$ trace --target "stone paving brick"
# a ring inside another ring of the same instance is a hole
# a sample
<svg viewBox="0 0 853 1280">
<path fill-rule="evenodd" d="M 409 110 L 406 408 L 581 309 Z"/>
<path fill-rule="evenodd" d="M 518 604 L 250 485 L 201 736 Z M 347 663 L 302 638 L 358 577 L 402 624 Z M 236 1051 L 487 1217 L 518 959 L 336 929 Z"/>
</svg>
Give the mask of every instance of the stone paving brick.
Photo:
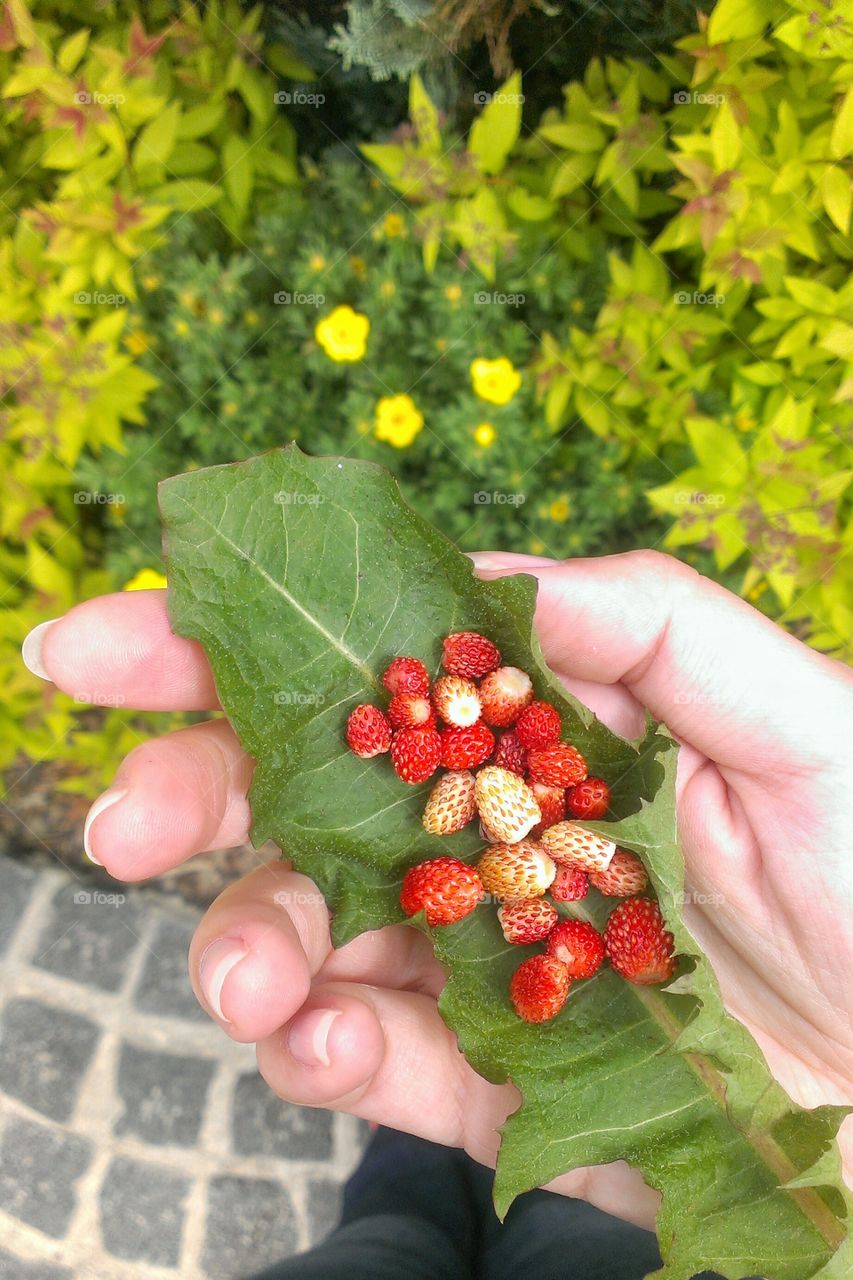
<svg viewBox="0 0 853 1280">
<path fill-rule="evenodd" d="M 330 1159 L 333 1153 L 333 1118 L 332 1113 L 318 1109 L 294 1106 L 279 1099 L 257 1073 L 246 1073 L 239 1078 L 235 1089 L 232 1121 L 233 1147 L 238 1154 L 278 1156 L 287 1159 Z"/>
<path fill-rule="evenodd" d="M 176 1266 L 180 1263 L 185 1201 L 192 1180 L 176 1174 L 163 1166 L 118 1156 L 108 1166 L 100 1193 L 100 1215 L 102 1235 L 106 1249 L 116 1257 L 161 1266 Z"/>
<path fill-rule="evenodd" d="M 233 1280 L 251 1275 L 256 1271 L 297 1252 L 299 1247 L 297 1221 L 290 1196 L 283 1186 L 272 1180 L 223 1176 L 211 1180 L 208 1189 L 208 1213 L 202 1263 L 206 1275 L 213 1280 Z"/>
<path fill-rule="evenodd" d="M 140 1011 L 179 1017 L 198 1022 L 208 1022 L 208 1017 L 199 1005 L 191 988 L 187 966 L 188 948 L 195 929 L 194 921 L 185 921 L 166 917 L 160 921 L 154 936 L 148 943 L 150 951 L 135 993 L 135 1002 Z"/>
<path fill-rule="evenodd" d="M 7 1212 L 53 1237 L 60 1238 L 64 1233 L 77 1202 L 76 1181 L 89 1165 L 92 1151 L 91 1143 L 80 1136 L 20 1118 L 13 1118 L 7 1123 L 0 1142 L 0 1202 Z"/>
<path fill-rule="evenodd" d="M 0 857 L 0 954 L 5 951 L 11 941 L 37 877 L 35 869 L 24 864 L 12 861 L 5 857 Z"/>
<path fill-rule="evenodd" d="M 81 1015 L 26 998 L 11 1000 L 4 1009 L 0 1026 L 0 1088 L 54 1120 L 66 1121 L 73 1112 L 81 1081 L 94 1051 L 99 1035 L 97 1025 Z"/>
<path fill-rule="evenodd" d="M 203 1118 L 208 1088 L 215 1070 L 215 1064 L 208 1060 L 138 1048 L 125 1043 L 121 1048 L 118 1068 L 117 1089 L 124 1106 L 124 1113 L 116 1120 L 115 1130 L 118 1135 L 131 1134 L 149 1143 L 191 1145 L 197 1141 Z"/>
<path fill-rule="evenodd" d="M 106 991 L 117 991 L 123 983 L 129 962 L 140 940 L 139 935 L 144 917 L 142 911 L 121 892 L 121 887 L 107 891 L 69 881 L 61 885 L 54 896 L 50 916 L 46 919 L 33 955 L 33 963 L 40 968 Z"/>
<path fill-rule="evenodd" d="M 311 1180 L 307 1185 L 308 1226 L 311 1245 L 324 1240 L 334 1229 L 339 1221 L 342 1197 L 342 1188 L 339 1183 L 325 1178 Z"/>
<path fill-rule="evenodd" d="M 6 1280 L 73 1280 L 73 1273 L 66 1267 L 47 1262 L 29 1262 L 10 1253 L 0 1247 L 0 1275 Z"/>
</svg>

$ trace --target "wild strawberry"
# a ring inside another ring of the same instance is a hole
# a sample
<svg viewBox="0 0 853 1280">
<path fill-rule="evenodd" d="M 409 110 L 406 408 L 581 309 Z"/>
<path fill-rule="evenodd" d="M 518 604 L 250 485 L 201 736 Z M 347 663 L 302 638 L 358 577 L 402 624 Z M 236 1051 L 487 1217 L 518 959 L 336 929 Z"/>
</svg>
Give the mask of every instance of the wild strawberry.
<svg viewBox="0 0 853 1280">
<path fill-rule="evenodd" d="M 526 752 L 512 729 L 499 735 L 494 760 L 495 764 L 516 773 L 520 776 L 524 776 L 526 769 Z"/>
<path fill-rule="evenodd" d="M 435 772 L 439 765 L 441 756 L 441 738 L 436 729 L 428 724 L 416 727 L 399 729 L 394 733 L 391 748 L 392 763 L 397 774 L 402 780 L 412 784 L 424 782 Z"/>
<path fill-rule="evenodd" d="M 533 841 L 521 840 L 514 844 L 499 843 L 491 846 L 483 853 L 477 865 L 484 889 L 494 897 L 501 901 L 536 898 L 544 894 L 554 879 L 556 867 L 551 858 Z"/>
<path fill-rule="evenodd" d="M 422 824 L 428 833 L 440 836 L 451 834 L 461 830 L 477 814 L 474 796 L 475 784 L 474 774 L 466 771 L 450 771 L 441 776 L 433 787 L 422 817 Z"/>
<path fill-rule="evenodd" d="M 501 658 L 500 652 L 492 642 L 485 637 L 475 632 L 461 632 L 449 635 L 445 638 L 443 646 L 443 666 L 449 674 L 477 680 L 500 665 Z"/>
<path fill-rule="evenodd" d="M 438 678 L 433 687 L 432 694 L 433 704 L 439 717 L 449 725 L 460 727 L 467 727 L 473 725 L 480 719 L 481 705 L 476 685 L 471 681 L 459 676 L 448 675 Z"/>
<path fill-rule="evenodd" d="M 346 740 L 351 750 L 360 758 L 371 758 L 388 751 L 391 746 L 392 736 L 391 726 L 385 715 L 379 708 L 369 704 L 359 704 L 349 715 L 346 728 Z"/>
<path fill-rule="evenodd" d="M 548 952 L 566 964 L 571 979 L 583 979 L 593 976 L 601 966 L 605 955 L 605 944 L 602 935 L 590 924 L 585 921 L 574 919 L 567 919 L 559 922 L 549 936 L 547 946 Z"/>
<path fill-rule="evenodd" d="M 533 701 L 521 712 L 516 723 L 516 732 L 520 742 L 528 751 L 541 749 L 559 741 L 562 730 L 562 722 L 560 714 L 552 704 L 544 701 Z"/>
<path fill-rule="evenodd" d="M 541 941 L 548 937 L 560 918 L 552 904 L 541 898 L 536 899 L 516 900 L 505 903 L 499 908 L 497 915 L 505 940 L 510 944 L 525 945 Z"/>
<path fill-rule="evenodd" d="M 541 815 L 532 792 L 526 782 L 513 772 L 493 765 L 487 765 L 476 774 L 475 796 L 479 818 L 489 831 L 507 843 L 515 843 L 523 838 L 540 819 Z"/>
<path fill-rule="evenodd" d="M 530 785 L 542 816 L 540 821 L 532 831 L 538 839 L 545 829 L 562 821 L 565 816 L 565 789 L 558 787 L 551 787 L 539 782 L 531 782 Z"/>
<path fill-rule="evenodd" d="M 429 691 L 429 674 L 424 664 L 414 657 L 395 657 L 382 676 L 383 684 L 393 694 L 407 694 L 417 696 L 427 696 Z"/>
<path fill-rule="evenodd" d="M 579 868 L 575 868 L 565 864 L 558 864 L 556 875 L 550 887 L 549 892 L 553 900 L 563 902 L 579 901 L 586 896 L 589 886 L 589 880 L 587 874 Z"/>
<path fill-rule="evenodd" d="M 571 983 L 567 966 L 548 952 L 532 956 L 522 962 L 511 978 L 509 992 L 514 1009 L 520 1018 L 529 1023 L 539 1023 L 549 1020 L 559 1013 L 565 1003 Z"/>
<path fill-rule="evenodd" d="M 567 810 L 575 817 L 583 819 L 600 819 L 605 817 L 609 808 L 611 792 L 609 786 L 604 780 L 594 777 L 588 777 L 572 788 L 566 798 Z"/>
<path fill-rule="evenodd" d="M 481 682 L 479 688 L 483 719 L 489 724 L 499 727 L 507 727 L 514 724 L 521 712 L 533 699 L 533 687 L 528 674 L 516 667 L 504 666 L 490 672 Z"/>
<path fill-rule="evenodd" d="M 435 719 L 432 706 L 428 698 L 417 695 L 403 694 L 398 694 L 393 696 L 389 704 L 387 714 L 388 718 L 395 729 L 415 727 L 419 725 L 435 725 Z"/>
<path fill-rule="evenodd" d="M 441 857 L 420 863 L 406 872 L 401 889 L 400 902 L 405 915 L 412 916 L 422 909 L 430 926 L 446 925 L 463 918 L 476 908 L 484 895 L 477 871 L 470 865 L 452 857 Z"/>
<path fill-rule="evenodd" d="M 554 860 L 584 870 L 603 870 L 608 867 L 616 851 L 616 847 L 614 843 L 572 821 L 564 821 L 545 830 L 541 837 L 542 844 Z"/>
<path fill-rule="evenodd" d="M 590 883 L 603 894 L 608 896 L 627 897 L 640 893 L 648 886 L 648 876 L 642 862 L 633 854 L 617 849 L 608 867 L 600 871 L 590 871 L 589 876 Z"/>
<path fill-rule="evenodd" d="M 528 768 L 531 779 L 551 786 L 566 787 L 573 786 L 582 781 L 587 775 L 588 769 L 586 761 L 577 749 L 568 743 L 559 742 L 547 747 L 528 752 Z"/>
<path fill-rule="evenodd" d="M 486 725 L 481 722 L 467 727 L 459 727 L 451 726 L 441 732 L 441 763 L 445 767 L 453 770 L 478 768 L 490 756 L 494 748 L 494 736 Z"/>
<path fill-rule="evenodd" d="M 488 829 L 481 820 L 478 825 L 479 835 L 484 842 L 490 844 L 494 844 L 501 843 L 500 839 L 491 832 Z"/>
<path fill-rule="evenodd" d="M 613 969 L 629 981 L 641 985 L 655 984 L 669 979 L 675 971 L 673 935 L 666 930 L 657 903 L 648 898 L 630 898 L 615 907 L 609 917 L 604 933 L 605 947 Z"/>
</svg>

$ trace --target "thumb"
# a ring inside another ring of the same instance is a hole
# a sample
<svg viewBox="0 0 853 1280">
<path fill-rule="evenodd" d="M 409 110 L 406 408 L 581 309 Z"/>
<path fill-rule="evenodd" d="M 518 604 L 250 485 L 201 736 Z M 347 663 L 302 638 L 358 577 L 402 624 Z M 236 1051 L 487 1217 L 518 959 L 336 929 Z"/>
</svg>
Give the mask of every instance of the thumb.
<svg viewBox="0 0 853 1280">
<path fill-rule="evenodd" d="M 771 771 L 797 772 L 846 749 L 853 698 L 853 677 L 842 664 L 813 651 L 740 599 L 673 558 L 650 550 L 590 559 L 559 561 L 501 553 L 475 553 L 473 558 L 479 577 L 491 578 L 524 571 L 537 578 L 539 585 L 535 621 L 546 660 L 560 676 L 609 684 L 620 682 L 672 731 L 724 767 L 765 776 Z"/>
</svg>

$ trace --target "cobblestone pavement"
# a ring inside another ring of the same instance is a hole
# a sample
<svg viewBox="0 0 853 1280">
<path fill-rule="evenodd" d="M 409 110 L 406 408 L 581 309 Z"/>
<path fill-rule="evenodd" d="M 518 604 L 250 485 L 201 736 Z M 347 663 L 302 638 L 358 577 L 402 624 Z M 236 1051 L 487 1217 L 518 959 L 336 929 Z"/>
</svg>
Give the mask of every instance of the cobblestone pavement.
<svg viewBox="0 0 853 1280">
<path fill-rule="evenodd" d="M 300 1250 L 324 1235 L 335 1220 L 341 1183 L 357 1160 L 364 1141 L 364 1126 L 348 1117 L 289 1106 L 275 1098 L 256 1074 L 253 1047 L 230 1042 L 200 1011 L 189 985 L 185 959 L 197 912 L 138 887 L 98 885 L 65 869 L 38 867 L 0 855 L 0 1238 L 0 1276 L 13 1280 L 167 1280 L 233 1280 Z"/>
</svg>

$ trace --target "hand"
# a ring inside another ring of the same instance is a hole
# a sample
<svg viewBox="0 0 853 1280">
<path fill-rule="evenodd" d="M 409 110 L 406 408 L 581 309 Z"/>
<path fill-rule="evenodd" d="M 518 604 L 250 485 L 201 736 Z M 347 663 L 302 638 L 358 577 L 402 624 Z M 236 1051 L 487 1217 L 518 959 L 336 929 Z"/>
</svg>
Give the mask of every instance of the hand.
<svg viewBox="0 0 853 1280">
<path fill-rule="evenodd" d="M 753 1032 L 779 1082 L 804 1106 L 853 1101 L 853 988 L 853 866 L 850 861 L 853 679 L 845 667 L 806 648 L 735 597 L 665 555 L 640 552 L 565 563 L 497 553 L 474 557 L 483 578 L 524 570 L 540 579 L 536 621 L 546 659 L 574 693 L 619 733 L 637 736 L 645 706 L 681 739 L 677 807 L 687 867 L 687 920 L 720 978 L 727 1008 Z M 237 1041 L 256 1042 L 260 1072 L 278 1095 L 294 1102 L 339 1109 L 466 1150 L 480 1162 L 494 1163 L 498 1126 L 519 1103 L 516 1090 L 485 1083 L 465 1062 L 434 1004 L 443 979 L 424 934 L 402 925 L 362 936 L 336 952 L 330 946 L 327 911 L 312 883 L 278 859 L 263 865 L 221 894 L 199 926 L 189 954 L 192 983 L 203 1008 Z M 119 880 L 139 881 L 176 866 L 194 854 L 246 840 L 250 818 L 246 795 L 253 767 L 223 719 L 184 729 L 136 748 L 118 769 L 114 786 L 93 805 L 86 826 L 86 851 Z M 87 601 L 33 637 L 24 648 L 32 667 L 68 692 L 82 688 L 140 709 L 200 710 L 218 707 L 211 672 L 199 647 L 170 633 L 163 592 L 141 592 Z M 551 1186 L 647 1226 L 652 1222 L 658 1199 L 636 1172 L 619 1163 L 566 1174 Z"/>
</svg>

